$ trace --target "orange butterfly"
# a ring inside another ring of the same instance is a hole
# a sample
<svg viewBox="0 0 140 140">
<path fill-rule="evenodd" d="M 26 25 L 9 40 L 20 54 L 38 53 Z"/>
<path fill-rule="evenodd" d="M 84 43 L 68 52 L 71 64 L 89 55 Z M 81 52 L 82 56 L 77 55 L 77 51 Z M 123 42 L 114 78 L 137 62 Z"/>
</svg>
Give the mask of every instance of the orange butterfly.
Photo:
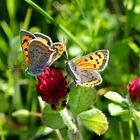
<svg viewBox="0 0 140 140">
<path fill-rule="evenodd" d="M 107 65 L 108 64 L 109 56 L 109 51 L 104 49 L 105 50 L 99 50 L 90 54 L 87 55 L 73 62 L 72 61 L 68 61 L 65 63 L 65 67 L 66 71 L 72 78 L 76 86 L 77 85 L 78 85 L 86 87 L 92 87 L 100 84 L 102 81 L 101 74 L 100 76 L 99 71 L 103 71 Z"/>
<path fill-rule="evenodd" d="M 41 33 L 35 33 L 33 34 L 27 31 L 22 29 L 20 32 L 20 36 L 22 49 L 24 56 L 25 61 L 28 67 L 27 72 L 32 75 L 38 75 L 43 72 L 44 68 L 44 67 L 49 66 L 54 63 L 57 59 L 61 57 L 62 54 L 65 50 L 64 44 L 60 42 L 52 43 L 52 41 L 50 37 Z"/>
</svg>

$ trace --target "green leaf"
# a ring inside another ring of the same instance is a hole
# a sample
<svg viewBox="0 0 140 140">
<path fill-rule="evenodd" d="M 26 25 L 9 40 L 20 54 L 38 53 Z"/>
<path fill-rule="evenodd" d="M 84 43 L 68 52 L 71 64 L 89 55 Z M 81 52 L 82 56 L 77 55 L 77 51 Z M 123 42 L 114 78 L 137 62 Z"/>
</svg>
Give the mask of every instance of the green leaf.
<svg viewBox="0 0 140 140">
<path fill-rule="evenodd" d="M 65 127 L 65 125 L 63 121 L 62 117 L 61 117 L 59 112 L 51 109 L 52 108 L 48 105 L 47 104 L 43 111 L 42 116 L 42 118 L 43 124 L 51 128 L 55 129 L 59 129 Z"/>
<path fill-rule="evenodd" d="M 120 115 L 120 116 L 123 121 L 127 121 L 127 122 L 131 120 L 132 119 L 132 115 L 130 111 L 129 110 L 127 111 Z"/>
<path fill-rule="evenodd" d="M 103 96 L 110 100 L 115 102 L 121 104 L 124 102 L 126 102 L 124 98 L 118 93 L 116 92 L 110 91 L 108 92 Z"/>
<path fill-rule="evenodd" d="M 4 95 L 5 94 L 0 94 L 0 112 L 6 112 L 8 109 L 9 105 L 8 101 Z"/>
<path fill-rule="evenodd" d="M 70 92 L 69 100 L 69 104 L 71 112 L 73 112 L 75 115 L 85 110 L 86 110 L 94 103 L 96 94 L 94 92 L 93 94 L 93 89 L 85 88 L 81 87 L 77 88 L 78 87 L 74 88 L 73 89 L 71 93 Z"/>
<path fill-rule="evenodd" d="M 78 116 L 80 120 L 83 124 L 83 125 L 89 129 L 90 130 L 94 132 L 99 135 L 101 135 L 105 133 L 107 131 L 108 127 L 108 122 L 106 117 L 100 110 L 96 109 L 90 109 L 92 110 L 85 111 L 79 114 Z"/>
<path fill-rule="evenodd" d="M 129 47 L 131 48 L 133 52 L 139 55 L 140 54 L 140 50 L 138 45 L 130 40 L 128 43 Z"/>
<path fill-rule="evenodd" d="M 121 106 L 113 103 L 111 103 L 108 105 L 108 109 L 110 113 L 112 116 L 116 116 L 124 114 L 128 112 L 128 110 L 124 110 Z"/>
<path fill-rule="evenodd" d="M 4 113 L 0 113 L 0 126 L 2 126 L 2 125 L 7 123 L 6 117 Z"/>
</svg>

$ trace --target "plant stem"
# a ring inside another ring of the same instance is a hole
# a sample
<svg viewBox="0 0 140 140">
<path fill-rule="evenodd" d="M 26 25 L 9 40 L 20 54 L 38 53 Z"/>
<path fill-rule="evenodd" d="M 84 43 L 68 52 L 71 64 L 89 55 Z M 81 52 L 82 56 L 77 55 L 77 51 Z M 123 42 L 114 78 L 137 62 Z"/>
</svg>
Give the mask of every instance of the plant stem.
<svg viewBox="0 0 140 140">
<path fill-rule="evenodd" d="M 27 11 L 24 22 L 23 27 L 24 29 L 28 29 L 30 20 L 31 19 L 32 9 L 30 8 L 28 8 Z"/>
<path fill-rule="evenodd" d="M 59 130 L 60 129 L 56 129 L 55 131 L 58 138 L 58 140 L 64 140 Z"/>
<path fill-rule="evenodd" d="M 80 140 L 81 139 L 80 136 L 79 130 L 78 130 L 76 125 L 72 122 L 72 118 L 71 117 L 68 113 L 67 109 L 65 107 L 64 109 L 60 111 L 60 113 L 62 117 L 64 122 L 68 128 L 69 130 L 69 134 L 72 140 Z"/>
<path fill-rule="evenodd" d="M 134 140 L 134 138 L 133 127 L 132 120 L 129 120 L 129 124 L 130 134 L 130 140 Z"/>
<path fill-rule="evenodd" d="M 86 19 L 84 12 L 81 6 L 81 4 L 79 0 L 75 0 L 75 2 L 76 2 L 80 12 L 84 20 Z"/>
<path fill-rule="evenodd" d="M 120 140 L 124 140 L 123 132 L 122 125 L 122 124 L 119 120 L 119 128 L 120 136 Z"/>
<path fill-rule="evenodd" d="M 72 133 L 76 133 L 77 129 L 76 125 L 72 122 L 72 119 L 68 113 L 67 109 L 65 107 L 64 109 L 60 111 L 60 113 L 64 121 L 64 122 Z"/>
<path fill-rule="evenodd" d="M 137 111 L 133 109 L 132 112 L 133 117 L 135 124 L 136 124 L 139 135 L 140 135 L 140 112 Z"/>
<path fill-rule="evenodd" d="M 46 18 L 57 27 L 66 34 L 67 34 L 68 37 L 72 39 L 71 40 L 77 44 L 83 51 L 86 51 L 86 47 L 81 44 L 72 34 L 72 33 L 68 31 L 70 30 L 68 30 L 63 26 L 62 25 L 57 23 L 51 16 L 40 7 L 32 1 L 30 0 L 25 0 L 26 2 L 34 8 Z"/>
<path fill-rule="evenodd" d="M 2 126 L 0 126 L 0 136 L 1 140 L 5 140 L 4 133 Z"/>
<path fill-rule="evenodd" d="M 132 6 L 130 10 L 127 10 L 126 23 L 124 33 L 124 37 L 126 40 L 129 36 L 130 31 L 133 19 L 134 19 L 134 10 L 137 0 L 133 0 L 132 3 L 133 1 Z"/>
</svg>

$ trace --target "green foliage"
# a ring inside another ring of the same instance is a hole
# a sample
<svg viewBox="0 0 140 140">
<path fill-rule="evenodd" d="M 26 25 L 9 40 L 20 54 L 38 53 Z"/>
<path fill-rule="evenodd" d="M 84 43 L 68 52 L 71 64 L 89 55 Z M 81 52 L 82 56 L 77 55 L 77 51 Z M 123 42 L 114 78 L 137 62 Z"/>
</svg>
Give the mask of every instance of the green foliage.
<svg viewBox="0 0 140 140">
<path fill-rule="evenodd" d="M 92 110 L 88 110 L 79 114 L 79 116 L 78 116 L 81 121 L 89 130 L 94 132 L 99 135 L 101 135 L 105 133 L 108 128 L 108 124 L 107 119 L 105 116 L 100 110 L 96 109 L 90 109 Z"/>
<path fill-rule="evenodd" d="M 78 87 L 72 88 L 69 97 L 68 107 L 72 114 L 72 117 L 76 120 L 79 115 L 92 108 L 93 105 L 100 108 L 107 116 L 109 124 L 109 130 L 103 136 L 99 137 L 94 132 L 89 132 L 83 127 L 84 132 L 81 131 L 83 136 L 86 140 L 92 139 L 113 140 L 126 140 L 130 139 L 130 134 L 129 129 L 131 130 L 130 125 L 126 124 L 126 120 L 129 120 L 130 114 L 127 112 L 124 103 L 122 106 L 117 102 L 109 104 L 109 110 L 112 115 L 121 114 L 121 117 L 112 117 L 107 111 L 107 107 L 104 106 L 109 102 L 104 97 L 98 95 L 104 95 L 109 90 L 115 91 L 121 93 L 123 97 L 127 96 L 126 85 L 134 76 L 140 76 L 140 21 L 139 23 L 140 15 L 140 0 L 125 0 L 121 1 L 109 0 L 91 0 L 90 2 L 86 0 L 76 0 L 72 1 L 66 0 L 53 1 L 53 0 L 42 1 L 32 0 L 21 1 L 17 0 L 1 0 L 0 5 L 0 68 L 0 139 L 5 140 L 16 139 L 20 140 L 27 139 L 60 139 L 58 133 L 54 133 L 54 131 L 45 131 L 46 129 L 42 127 L 41 119 L 33 115 L 23 118 L 12 117 L 12 113 L 21 109 L 29 110 L 29 112 L 42 112 L 35 88 L 36 79 L 30 76 L 25 72 L 26 66 L 23 57 L 19 36 L 20 29 L 24 28 L 32 32 L 39 31 L 51 37 L 55 41 L 64 41 L 66 43 L 69 59 L 72 59 L 92 52 L 99 49 L 108 49 L 110 52 L 110 59 L 107 67 L 101 74 L 103 78 L 103 82 L 100 86 L 90 89 Z M 45 120 L 45 124 L 53 128 L 64 128 L 60 130 L 64 139 L 67 134 L 66 129 L 61 117 L 58 114 L 58 112 L 52 112 L 48 106 L 43 114 Z M 140 137 L 134 123 L 132 127 L 135 139 Z M 63 70 L 64 66 L 63 60 L 65 59 L 63 55 L 57 63 Z M 134 119 L 137 119 L 138 113 L 134 112 Z M 34 2 L 43 9 L 40 9 L 33 4 Z M 99 100 L 95 100 L 97 96 L 98 96 Z M 52 66 L 55 67 L 56 63 Z"/>
<path fill-rule="evenodd" d="M 92 105 L 94 104 L 95 100 L 96 93 L 93 93 L 93 90 L 89 90 L 88 88 L 77 88 L 79 87 L 75 88 L 71 91 L 69 99 L 69 105 L 70 109 L 73 113 L 74 114 L 76 115 L 85 110 L 89 109 L 91 106 Z"/>
<path fill-rule="evenodd" d="M 49 127 L 55 129 L 61 128 L 65 127 L 65 125 L 61 117 L 59 112 L 57 111 L 52 110 L 48 104 L 43 111 L 42 118 L 43 124 L 44 124 Z"/>
</svg>

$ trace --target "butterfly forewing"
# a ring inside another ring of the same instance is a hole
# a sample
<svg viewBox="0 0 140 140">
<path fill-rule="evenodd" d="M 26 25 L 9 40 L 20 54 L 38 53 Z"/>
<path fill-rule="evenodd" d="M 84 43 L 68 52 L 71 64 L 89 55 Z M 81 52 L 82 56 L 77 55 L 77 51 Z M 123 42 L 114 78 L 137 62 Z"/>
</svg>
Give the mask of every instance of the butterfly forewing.
<svg viewBox="0 0 140 140">
<path fill-rule="evenodd" d="M 33 39 L 35 39 L 35 36 L 31 33 L 27 31 L 22 29 L 20 32 L 20 38 L 22 46 L 22 49 L 24 56 L 25 61 L 28 66 L 28 52 L 29 42 Z"/>
<path fill-rule="evenodd" d="M 109 51 L 107 50 L 101 50 L 94 52 L 79 59 L 75 61 L 75 65 L 81 69 L 82 70 L 96 70 L 100 71 L 104 69 L 106 67 L 109 57 Z"/>
<path fill-rule="evenodd" d="M 31 74 L 37 75 L 39 73 L 43 71 L 44 67 L 49 65 L 51 63 L 53 54 L 55 53 L 53 49 L 52 51 L 49 46 L 48 46 L 42 42 L 36 39 L 35 39 L 31 41 L 29 45 L 29 61 L 28 72 Z"/>
<path fill-rule="evenodd" d="M 36 40 L 37 39 L 44 43 L 44 44 L 48 44 L 46 45 L 50 46 L 52 45 L 52 41 L 50 37 L 41 33 L 38 33 L 38 32 L 34 34 L 36 36 Z"/>
</svg>

